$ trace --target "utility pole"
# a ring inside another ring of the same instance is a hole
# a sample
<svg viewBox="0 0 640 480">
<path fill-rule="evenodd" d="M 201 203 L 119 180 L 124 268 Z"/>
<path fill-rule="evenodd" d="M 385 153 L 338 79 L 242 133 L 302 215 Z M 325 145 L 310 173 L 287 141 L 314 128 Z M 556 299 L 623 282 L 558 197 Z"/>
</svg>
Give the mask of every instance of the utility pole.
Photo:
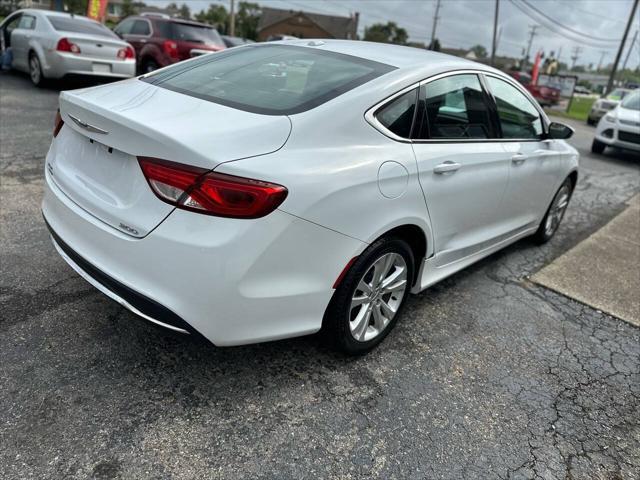
<svg viewBox="0 0 640 480">
<path fill-rule="evenodd" d="M 608 80 L 607 87 L 604 93 L 607 94 L 612 90 L 615 76 L 617 69 L 631 25 L 632 23 L 638 6 L 639 0 L 635 0 L 621 41 L 620 46 L 616 55 L 612 69 Z"/>
<path fill-rule="evenodd" d="M 431 38 L 430 48 L 433 48 L 434 43 L 436 36 L 436 31 L 437 23 L 439 19 L 440 0 L 436 0 L 436 6 L 433 21 L 432 33 Z"/>
<path fill-rule="evenodd" d="M 577 46 L 572 48 L 572 53 L 571 57 L 572 63 L 571 69 L 572 71 L 575 67 L 578 59 L 583 50 L 583 48 L 579 46 Z"/>
<path fill-rule="evenodd" d="M 526 67 L 526 64 L 529 60 L 530 50 L 532 45 L 533 39 L 536 35 L 536 31 L 539 27 L 539 25 L 530 25 L 529 38 L 528 44 L 525 56 L 523 60 L 523 68 Z"/>
<path fill-rule="evenodd" d="M 562 48 L 564 48 L 561 46 L 558 51 L 558 53 L 556 59 L 558 63 L 558 69 L 560 68 L 559 63 L 560 65 L 560 60 L 562 52 Z"/>
<path fill-rule="evenodd" d="M 491 66 L 495 66 L 495 59 L 497 47 L 497 30 L 498 26 L 499 8 L 499 0 L 495 0 L 494 26 L 493 31 L 492 49 L 491 56 Z"/>
<path fill-rule="evenodd" d="M 603 60 L 605 55 L 606 55 L 607 51 L 603 50 L 600 51 L 601 55 L 598 64 L 597 71 L 598 73 L 601 69 Z"/>
<path fill-rule="evenodd" d="M 626 68 L 630 55 L 635 45 L 636 40 L 638 35 L 638 30 L 636 30 L 636 31 L 633 38 L 631 42 L 621 70 L 623 72 Z"/>
<path fill-rule="evenodd" d="M 235 0 L 230 0 L 230 16 L 229 35 L 231 36 L 235 36 Z"/>
</svg>

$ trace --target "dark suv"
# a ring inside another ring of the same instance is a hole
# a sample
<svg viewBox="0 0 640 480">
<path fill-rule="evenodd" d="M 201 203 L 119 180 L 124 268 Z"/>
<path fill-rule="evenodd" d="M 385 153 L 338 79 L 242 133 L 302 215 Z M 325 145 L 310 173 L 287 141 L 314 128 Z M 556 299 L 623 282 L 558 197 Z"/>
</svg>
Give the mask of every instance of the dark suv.
<svg viewBox="0 0 640 480">
<path fill-rule="evenodd" d="M 138 16 L 131 16 L 124 19 L 115 27 L 114 32 L 133 46 L 136 52 L 138 68 L 141 73 L 147 73 L 176 62 L 207 53 L 224 49 L 225 45 L 217 30 L 209 25 L 196 22 L 171 18 L 163 15 L 143 14 Z"/>
</svg>

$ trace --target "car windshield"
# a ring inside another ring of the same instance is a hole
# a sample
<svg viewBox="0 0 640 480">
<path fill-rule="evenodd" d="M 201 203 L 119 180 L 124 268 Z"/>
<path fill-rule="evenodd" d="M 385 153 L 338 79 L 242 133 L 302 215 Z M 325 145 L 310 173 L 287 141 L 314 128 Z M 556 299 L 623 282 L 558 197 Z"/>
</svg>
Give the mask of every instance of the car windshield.
<svg viewBox="0 0 640 480">
<path fill-rule="evenodd" d="M 622 101 L 621 106 L 624 108 L 634 110 L 640 110 L 640 89 L 635 91 L 629 95 Z"/>
<path fill-rule="evenodd" d="M 224 43 L 217 30 L 209 27 L 195 25 L 182 23 L 173 23 L 173 40 L 210 45 L 224 46 Z"/>
<path fill-rule="evenodd" d="M 608 96 L 607 98 L 613 100 L 620 100 L 624 98 L 628 92 L 628 91 L 621 89 L 614 89 Z"/>
<path fill-rule="evenodd" d="M 118 38 L 113 32 L 99 23 L 88 19 L 58 16 L 47 16 L 47 18 L 55 30 L 68 32 L 88 34 Z"/>
<path fill-rule="evenodd" d="M 173 66 L 141 79 L 155 85 L 188 95 L 250 112 L 272 115 L 289 115 L 308 110 L 394 69 L 392 66 L 347 55 L 304 47 L 285 45 L 258 45 L 233 49 L 205 56 L 195 60 Z"/>
</svg>

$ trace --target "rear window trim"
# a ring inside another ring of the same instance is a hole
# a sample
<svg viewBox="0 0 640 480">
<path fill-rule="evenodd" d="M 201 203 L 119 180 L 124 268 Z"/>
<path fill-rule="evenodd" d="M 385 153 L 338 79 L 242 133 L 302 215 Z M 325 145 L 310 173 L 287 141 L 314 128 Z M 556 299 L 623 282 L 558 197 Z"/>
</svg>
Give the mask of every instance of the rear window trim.
<svg viewBox="0 0 640 480">
<path fill-rule="evenodd" d="M 312 51 L 316 54 L 337 58 L 373 68 L 372 72 L 357 78 L 341 86 L 294 107 L 282 110 L 253 106 L 208 95 L 195 93 L 178 87 L 163 84 L 163 82 L 177 75 L 204 64 L 224 58 L 228 55 L 237 53 L 240 49 L 230 49 L 204 56 L 200 59 L 188 62 L 178 70 L 170 72 L 166 71 L 138 78 L 142 81 L 155 85 L 155 86 L 203 100 L 244 111 L 258 114 L 276 116 L 284 116 L 298 114 L 315 108 L 339 96 L 372 80 L 397 69 L 395 66 L 351 55 L 330 51 L 294 45 L 277 45 L 278 47 L 307 52 Z M 239 48 L 270 48 L 270 45 L 246 45 Z"/>
</svg>

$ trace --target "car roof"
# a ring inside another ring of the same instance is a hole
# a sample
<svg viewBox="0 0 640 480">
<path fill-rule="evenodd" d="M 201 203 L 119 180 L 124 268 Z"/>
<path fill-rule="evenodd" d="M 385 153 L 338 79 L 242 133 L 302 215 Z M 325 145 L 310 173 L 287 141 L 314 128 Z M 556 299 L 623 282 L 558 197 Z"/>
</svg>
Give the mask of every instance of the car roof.
<svg viewBox="0 0 640 480">
<path fill-rule="evenodd" d="M 288 40 L 275 43 L 299 46 L 306 46 L 354 56 L 390 65 L 399 69 L 408 68 L 414 68 L 418 66 L 429 66 L 431 70 L 439 67 L 451 67 L 453 61 L 455 69 L 462 68 L 495 70 L 482 64 L 458 57 L 424 49 L 391 44 L 352 40 L 306 39 Z"/>
</svg>

